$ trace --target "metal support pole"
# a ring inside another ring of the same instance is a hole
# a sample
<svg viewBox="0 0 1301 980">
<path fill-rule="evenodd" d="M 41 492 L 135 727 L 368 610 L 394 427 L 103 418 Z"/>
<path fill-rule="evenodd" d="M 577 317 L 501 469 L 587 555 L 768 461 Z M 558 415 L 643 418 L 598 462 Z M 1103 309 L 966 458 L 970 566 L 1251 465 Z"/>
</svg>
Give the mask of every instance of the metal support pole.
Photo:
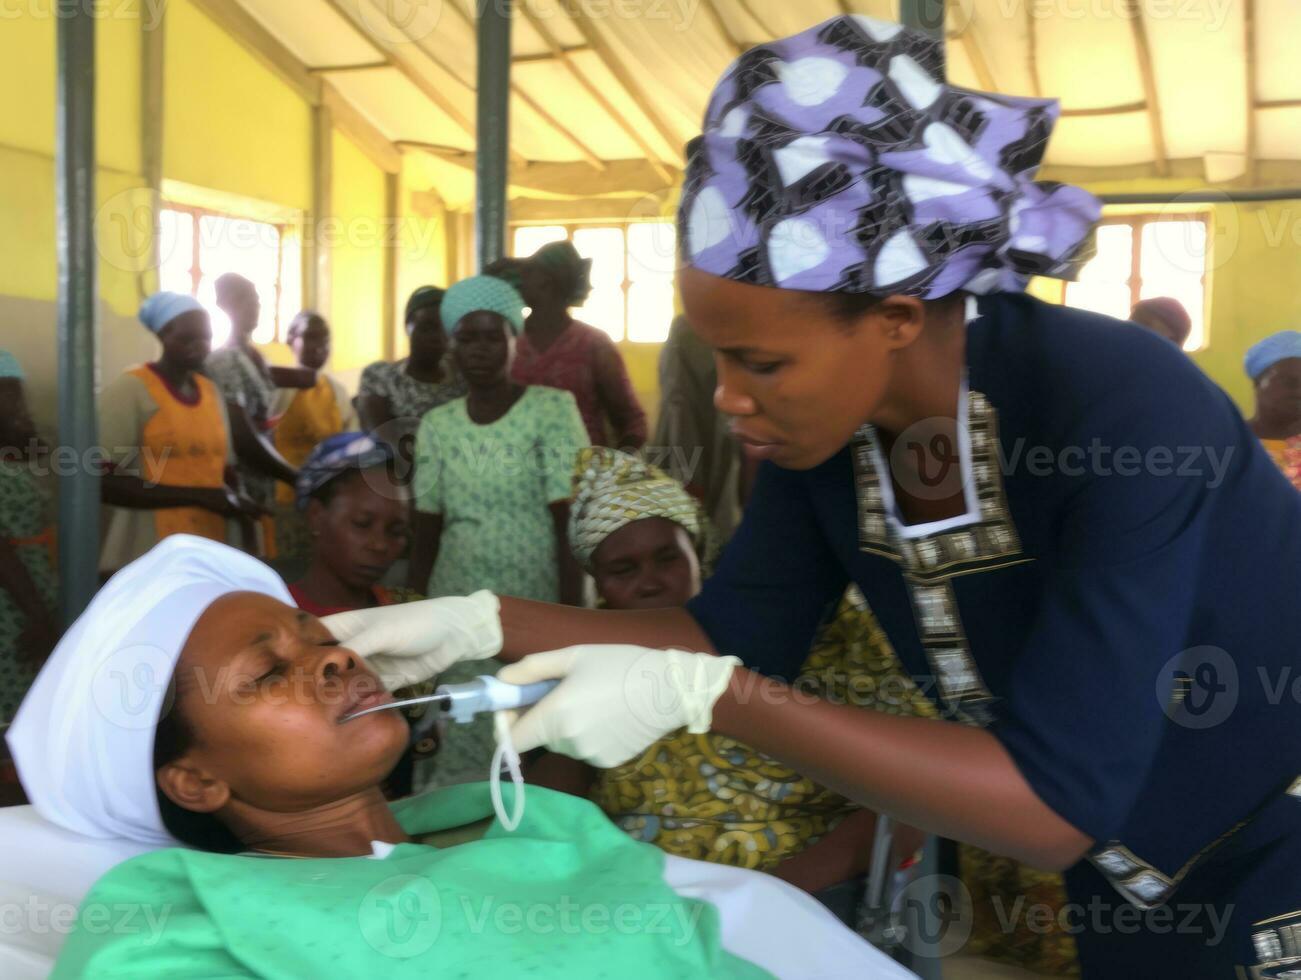
<svg viewBox="0 0 1301 980">
<path fill-rule="evenodd" d="M 943 40 L 945 24 L 945 0 L 900 0 L 900 20 L 904 26 L 922 31 Z"/>
<path fill-rule="evenodd" d="M 1237 190 L 1207 190 L 1153 193 L 1118 193 L 1097 195 L 1104 204 L 1217 204 L 1240 203 L 1265 203 L 1301 199 L 1301 187 L 1288 188 Z"/>
<path fill-rule="evenodd" d="M 475 242 L 479 271 L 504 255 L 507 211 L 508 148 L 509 136 L 509 93 L 511 62 L 511 28 L 512 0 L 478 0 L 477 59 L 478 88 L 475 173 L 476 181 Z"/>
<path fill-rule="evenodd" d="M 96 210 L 94 97 L 95 93 L 95 18 L 90 5 L 77 5 L 62 12 L 57 24 L 56 201 L 58 273 L 58 380 L 59 444 L 78 461 L 71 474 L 59 478 L 59 540 L 61 613 L 68 624 L 86 607 L 97 588 L 100 532 L 100 480 L 91 460 L 98 441 L 96 411 L 97 326 L 96 321 L 97 270 L 93 223 Z"/>
</svg>

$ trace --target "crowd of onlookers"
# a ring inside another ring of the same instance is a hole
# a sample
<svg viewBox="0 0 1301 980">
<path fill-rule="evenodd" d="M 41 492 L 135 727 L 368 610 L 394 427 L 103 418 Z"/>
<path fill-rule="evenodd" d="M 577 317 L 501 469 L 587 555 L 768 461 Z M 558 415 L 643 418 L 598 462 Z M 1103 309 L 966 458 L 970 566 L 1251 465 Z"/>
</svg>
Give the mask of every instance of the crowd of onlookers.
<svg viewBox="0 0 1301 980">
<path fill-rule="evenodd" d="M 217 280 L 216 303 L 233 324 L 230 340 L 214 351 L 209 313 L 191 296 L 160 292 L 143 303 L 139 320 L 158 339 L 158 357 L 111 380 L 99 399 L 105 521 L 99 568 L 107 577 L 171 534 L 193 534 L 230 543 L 264 559 L 284 577 L 299 607 L 317 615 L 487 589 L 510 596 L 621 609 L 679 607 L 698 592 L 721 543 L 738 522 L 753 471 L 714 405 L 714 357 L 679 317 L 662 349 L 657 444 L 675 450 L 667 473 L 637 453 L 647 441 L 647 423 L 616 345 L 607 334 L 570 316 L 590 293 L 590 263 L 563 241 L 443 289 L 417 288 L 405 305 L 407 356 L 366 366 L 354 398 L 328 370 L 332 327 L 321 314 L 303 310 L 287 328 L 295 367 L 273 367 L 251 340 L 262 311 L 254 284 L 235 274 Z M 770 871 L 814 893 L 848 916 L 870 852 L 875 816 L 753 749 L 722 736 L 678 733 L 616 770 L 599 771 L 558 755 L 531 759 L 530 780 L 590 798 L 627 832 L 676 854 Z M 0 727 L 7 723 L 60 632 L 55 617 L 55 539 L 46 492 L 27 465 L 45 450 L 27 408 L 20 365 L 0 350 Z M 923 716 L 934 710 L 914 686 L 888 683 L 902 672 L 862 595 L 850 590 L 808 654 L 801 685 L 828 695 L 848 676 L 871 679 L 873 708 Z M 1247 424 L 1301 490 L 1301 332 L 1284 330 L 1255 345 L 1245 357 L 1257 407 Z M 388 783 L 393 795 L 485 776 L 494 745 L 487 718 L 414 745 Z M 1182 346 L 1189 335 L 1189 316 L 1173 299 L 1151 299 L 1133 308 L 1132 320 Z M 490 661 L 455 669 L 439 680 L 461 680 L 499 667 Z M 901 857 L 917 846 L 906 827 L 896 838 Z M 1021 878 L 1017 887 L 1051 887 Z M 1056 955 L 1044 939 L 1044 962 Z"/>
</svg>

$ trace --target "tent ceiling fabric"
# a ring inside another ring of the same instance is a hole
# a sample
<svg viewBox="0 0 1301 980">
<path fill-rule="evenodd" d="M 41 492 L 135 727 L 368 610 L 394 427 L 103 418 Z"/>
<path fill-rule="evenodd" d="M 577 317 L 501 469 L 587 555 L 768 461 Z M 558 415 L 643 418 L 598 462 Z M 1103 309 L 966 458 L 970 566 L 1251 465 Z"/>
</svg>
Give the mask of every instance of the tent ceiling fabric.
<svg viewBox="0 0 1301 980">
<path fill-rule="evenodd" d="M 1011 94 L 1056 96 L 1065 111 L 1048 151 L 1046 164 L 1071 169 L 1144 165 L 1164 174 L 1170 162 L 1216 158 L 1216 177 L 1250 180 L 1255 162 L 1301 160 L 1301 74 L 1295 71 L 1293 46 L 1301 33 L 1301 3 L 1296 0 L 948 0 L 949 80 L 959 85 Z M 712 84 L 741 49 L 795 32 L 844 11 L 897 20 L 897 0 L 516 0 L 511 143 L 517 162 L 576 163 L 564 172 L 600 174 L 605 161 L 647 161 L 667 187 L 682 164 L 682 146 L 696 134 Z M 473 150 L 464 122 L 474 118 L 475 44 L 472 12 L 478 0 L 236 0 L 309 69 L 314 69 L 393 143 Z M 573 197 L 589 196 L 587 182 L 578 180 Z M 609 168 L 598 184 L 609 188 Z"/>
</svg>

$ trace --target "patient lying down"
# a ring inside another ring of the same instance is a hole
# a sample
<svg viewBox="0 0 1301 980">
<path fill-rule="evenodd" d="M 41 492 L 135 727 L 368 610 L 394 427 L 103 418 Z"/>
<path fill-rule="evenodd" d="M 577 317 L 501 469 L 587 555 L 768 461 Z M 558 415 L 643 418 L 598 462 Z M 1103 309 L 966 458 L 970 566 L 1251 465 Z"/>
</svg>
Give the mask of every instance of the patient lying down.
<svg viewBox="0 0 1301 980">
<path fill-rule="evenodd" d="M 676 859 L 630 839 L 586 800 L 530 788 L 524 820 L 512 834 L 494 822 L 475 835 L 492 813 L 487 784 L 454 787 L 392 804 L 379 788 L 405 748 L 409 727 L 396 711 L 340 721 L 349 712 L 389 699 L 363 661 L 337 644 L 314 618 L 294 608 L 283 585 L 264 565 L 212 541 L 171 537 L 112 580 L 61 643 L 27 698 L 8 736 L 28 796 L 43 817 L 78 833 L 155 843 L 160 848 L 113 868 L 95 885 L 85 903 L 147 907 L 160 929 L 122 934 L 80 927 L 68 937 L 54 977 L 139 978 L 373 976 L 689 977 L 910 976 L 844 929 L 810 899 L 766 876 Z"/>
</svg>

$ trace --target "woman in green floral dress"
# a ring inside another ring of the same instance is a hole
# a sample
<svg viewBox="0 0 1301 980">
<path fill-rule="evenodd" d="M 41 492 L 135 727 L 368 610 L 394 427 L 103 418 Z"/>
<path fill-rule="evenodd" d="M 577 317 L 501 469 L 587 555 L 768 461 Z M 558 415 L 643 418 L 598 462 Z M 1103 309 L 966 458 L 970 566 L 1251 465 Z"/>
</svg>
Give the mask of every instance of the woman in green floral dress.
<svg viewBox="0 0 1301 980">
<path fill-rule="evenodd" d="M 49 499 L 33 471 L 33 461 L 41 446 L 26 402 L 22 370 L 10 352 L 0 350 L 0 731 L 8 725 L 42 662 L 52 649 L 58 635 L 54 617 L 56 592 L 53 565 L 54 537 L 49 518 Z"/>
</svg>

